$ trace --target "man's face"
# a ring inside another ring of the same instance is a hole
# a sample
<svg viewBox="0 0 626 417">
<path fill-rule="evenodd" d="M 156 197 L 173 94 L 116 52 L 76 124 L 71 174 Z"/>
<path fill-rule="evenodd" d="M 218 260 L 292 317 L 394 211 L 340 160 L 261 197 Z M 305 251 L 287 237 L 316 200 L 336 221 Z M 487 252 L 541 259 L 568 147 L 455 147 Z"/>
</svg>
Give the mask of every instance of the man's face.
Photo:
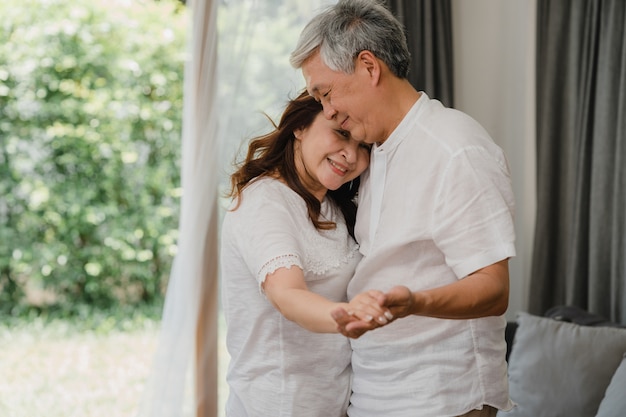
<svg viewBox="0 0 626 417">
<path fill-rule="evenodd" d="M 372 144 L 377 141 L 374 135 L 369 135 L 368 104 L 367 93 L 369 86 L 367 75 L 358 67 L 353 74 L 347 74 L 331 70 L 322 60 L 319 52 L 315 54 L 305 61 L 302 67 L 303 74 L 309 94 L 315 98 L 322 104 L 325 117 L 329 119 L 336 119 L 341 128 L 349 132 L 354 140 Z"/>
</svg>

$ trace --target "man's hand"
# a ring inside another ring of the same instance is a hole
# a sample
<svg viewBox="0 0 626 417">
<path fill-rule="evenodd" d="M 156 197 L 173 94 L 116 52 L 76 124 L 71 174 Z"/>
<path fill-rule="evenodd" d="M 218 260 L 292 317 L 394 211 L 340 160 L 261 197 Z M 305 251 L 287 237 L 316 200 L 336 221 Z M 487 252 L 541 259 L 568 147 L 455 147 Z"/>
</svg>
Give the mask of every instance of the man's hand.
<svg viewBox="0 0 626 417">
<path fill-rule="evenodd" d="M 404 286 L 395 286 L 379 298 L 379 303 L 389 309 L 394 318 L 401 318 L 415 313 L 418 309 L 416 305 L 416 301 L 414 295 L 410 289 Z"/>
</svg>

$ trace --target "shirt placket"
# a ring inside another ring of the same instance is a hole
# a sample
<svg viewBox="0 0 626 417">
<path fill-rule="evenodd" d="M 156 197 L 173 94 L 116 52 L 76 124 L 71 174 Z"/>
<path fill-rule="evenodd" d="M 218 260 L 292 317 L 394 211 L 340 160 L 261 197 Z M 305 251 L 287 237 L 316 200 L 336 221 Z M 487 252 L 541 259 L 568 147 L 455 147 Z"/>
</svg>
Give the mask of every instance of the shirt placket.
<svg viewBox="0 0 626 417">
<path fill-rule="evenodd" d="M 370 174 L 371 193 L 370 230 L 369 236 L 370 244 L 374 241 L 379 222 L 383 196 L 386 173 L 387 156 L 383 148 L 376 147 L 373 153 L 373 157 L 371 161 Z"/>
</svg>

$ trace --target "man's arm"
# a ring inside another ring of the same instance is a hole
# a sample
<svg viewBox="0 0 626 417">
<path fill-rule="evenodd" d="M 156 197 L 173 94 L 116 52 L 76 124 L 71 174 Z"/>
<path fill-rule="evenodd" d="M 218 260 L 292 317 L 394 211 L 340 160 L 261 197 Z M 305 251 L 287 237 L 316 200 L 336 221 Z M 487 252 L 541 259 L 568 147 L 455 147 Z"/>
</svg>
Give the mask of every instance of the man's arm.
<svg viewBox="0 0 626 417">
<path fill-rule="evenodd" d="M 508 258 L 481 269 L 454 283 L 440 287 L 422 291 L 413 292 L 405 286 L 398 286 L 394 287 L 384 294 L 380 292 L 377 298 L 380 305 L 389 308 L 394 320 L 411 315 L 417 315 L 449 319 L 467 319 L 503 315 L 508 307 L 509 285 Z M 334 309 L 332 314 L 342 334 L 352 337 L 360 332 L 370 330 L 362 323 L 351 319 L 350 315 L 340 309 Z"/>
<path fill-rule="evenodd" d="M 401 286 L 394 287 L 379 299 L 380 304 L 387 306 L 396 318 L 412 315 L 418 315 L 449 319 L 467 319 L 503 315 L 508 308 L 509 290 L 508 258 L 476 271 L 463 279 L 449 285 L 422 291 L 411 292 L 408 288 Z"/>
</svg>

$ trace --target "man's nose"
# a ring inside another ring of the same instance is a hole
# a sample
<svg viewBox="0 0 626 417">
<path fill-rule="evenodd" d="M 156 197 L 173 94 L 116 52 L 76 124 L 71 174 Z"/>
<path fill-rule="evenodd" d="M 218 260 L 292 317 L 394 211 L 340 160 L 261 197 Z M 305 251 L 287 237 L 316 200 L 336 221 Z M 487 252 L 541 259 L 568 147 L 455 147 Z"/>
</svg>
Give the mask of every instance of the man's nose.
<svg viewBox="0 0 626 417">
<path fill-rule="evenodd" d="M 337 113 L 337 112 L 330 104 L 326 103 L 322 103 L 323 108 L 323 112 L 326 119 L 331 120 L 334 118 Z"/>
</svg>

